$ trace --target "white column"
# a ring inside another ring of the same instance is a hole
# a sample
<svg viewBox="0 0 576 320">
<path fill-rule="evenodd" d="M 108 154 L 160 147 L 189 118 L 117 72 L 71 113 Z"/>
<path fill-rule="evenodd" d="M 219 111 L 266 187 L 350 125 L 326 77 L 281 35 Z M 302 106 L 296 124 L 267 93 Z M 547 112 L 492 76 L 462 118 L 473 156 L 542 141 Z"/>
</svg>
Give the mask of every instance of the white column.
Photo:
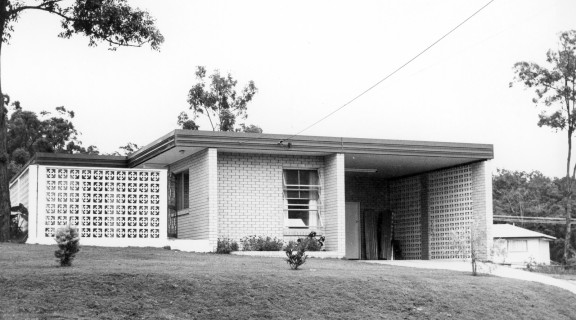
<svg viewBox="0 0 576 320">
<path fill-rule="evenodd" d="M 214 250 L 216 249 L 218 234 L 218 188 L 217 184 L 218 180 L 217 155 L 217 148 L 209 148 L 207 153 L 208 171 L 208 188 L 209 192 L 208 199 L 208 231 L 209 243 L 210 247 Z"/>
<path fill-rule="evenodd" d="M 344 154 L 339 153 L 325 157 L 325 179 L 324 183 L 325 195 L 325 210 L 326 250 L 331 251 L 337 251 L 339 257 L 344 257 L 345 253 L 345 174 L 344 176 L 345 161 Z"/>
</svg>

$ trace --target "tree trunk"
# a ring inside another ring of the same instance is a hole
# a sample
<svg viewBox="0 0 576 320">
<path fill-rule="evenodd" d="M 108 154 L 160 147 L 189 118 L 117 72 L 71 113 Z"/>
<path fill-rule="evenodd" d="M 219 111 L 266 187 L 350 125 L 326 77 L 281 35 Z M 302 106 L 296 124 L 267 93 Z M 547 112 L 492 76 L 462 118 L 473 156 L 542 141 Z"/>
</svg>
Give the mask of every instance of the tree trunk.
<svg viewBox="0 0 576 320">
<path fill-rule="evenodd" d="M 568 146 L 567 169 L 566 182 L 567 186 L 566 205 L 566 229 L 563 257 L 564 263 L 568 262 L 570 251 L 571 225 L 571 213 L 572 183 L 572 179 L 570 174 L 571 160 L 572 138 L 572 130 L 568 127 Z"/>
<path fill-rule="evenodd" d="M 0 242 L 7 242 L 10 238 L 10 202 L 9 187 L 8 166 L 7 143 L 7 133 L 6 114 L 4 102 L 4 97 L 1 84 L 1 75 L 0 78 L 0 97 L 1 101 L 0 112 Z M 7 0 L 0 0 L 0 36 L 1 38 L 4 34 L 7 17 Z M 0 37 L 0 56 L 1 58 L 2 40 Z M 0 76 L 1 74 L 1 60 L 0 62 Z"/>
</svg>

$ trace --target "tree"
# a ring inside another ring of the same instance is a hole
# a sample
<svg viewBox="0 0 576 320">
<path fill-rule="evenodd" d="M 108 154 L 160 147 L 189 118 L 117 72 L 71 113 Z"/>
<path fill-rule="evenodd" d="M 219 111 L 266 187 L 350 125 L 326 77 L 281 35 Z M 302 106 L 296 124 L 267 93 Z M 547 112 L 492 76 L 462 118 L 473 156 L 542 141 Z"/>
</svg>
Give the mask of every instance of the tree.
<svg viewBox="0 0 576 320">
<path fill-rule="evenodd" d="M 137 144 L 130 142 L 127 143 L 127 144 L 118 148 L 121 151 L 116 151 L 112 153 L 107 154 L 107 155 L 120 156 L 128 156 L 135 152 L 140 148 Z"/>
<path fill-rule="evenodd" d="M 21 0 L 0 0 L 0 33 L 2 38 L 0 42 L 0 56 L 1 56 L 3 44 L 7 44 L 14 30 L 14 25 L 25 11 L 41 11 L 55 16 L 61 19 L 62 32 L 58 36 L 64 38 L 69 38 L 76 33 L 88 37 L 88 46 L 95 46 L 101 42 L 107 43 L 112 51 L 121 46 L 132 46 L 139 47 L 145 44 L 150 45 L 152 49 L 158 50 L 164 38 L 154 24 L 154 19 L 145 11 L 133 8 L 128 5 L 126 0 L 76 0 L 72 1 L 50 0 L 27 1 Z M 9 232 L 10 210 L 7 143 L 7 109 L 0 103 L 0 242 L 9 240 Z M 0 80 L 0 97 L 4 97 L 2 88 Z"/>
<path fill-rule="evenodd" d="M 498 169 L 497 173 L 493 177 L 493 193 L 494 215 L 500 215 L 534 217 L 565 217 L 565 210 L 566 178 L 550 178 L 537 171 L 527 172 Z M 558 238 L 552 242 L 550 248 L 550 258 L 554 261 L 562 261 L 565 244 L 565 226 L 558 224 L 548 224 L 532 222 L 522 222 L 522 227 Z M 575 229 L 572 231 L 570 248 L 576 247 Z M 572 200 L 572 208 L 575 208 L 574 200 Z"/>
<path fill-rule="evenodd" d="M 195 74 L 198 81 L 189 91 L 187 101 L 193 114 L 193 119 L 189 118 L 187 113 L 183 112 L 178 116 L 178 125 L 184 129 L 197 130 L 199 127 L 194 120 L 201 115 L 206 115 L 211 125 L 213 131 L 235 131 L 256 132 L 263 129 L 253 125 L 247 126 L 242 123 L 239 128 L 234 128 L 238 119 L 247 119 L 247 105 L 256 93 L 257 89 L 253 81 L 250 81 L 239 94 L 236 90 L 237 80 L 233 79 L 229 73 L 225 76 L 221 76 L 217 69 L 211 76 L 206 77 L 206 69 L 202 66 L 198 66 Z"/>
<path fill-rule="evenodd" d="M 498 169 L 497 174 L 493 176 L 493 194 L 494 214 L 499 215 L 508 215 L 524 217 L 529 216 L 547 217 L 545 216 L 555 217 L 559 216 L 562 209 L 559 205 L 562 200 L 561 191 L 555 181 L 545 176 L 539 171 L 526 172 L 522 171 L 513 171 L 502 169 Z"/>
<path fill-rule="evenodd" d="M 19 102 L 12 103 L 13 111 L 9 115 L 7 125 L 7 135 L 8 173 L 10 178 L 15 174 L 38 152 L 98 154 L 99 152 L 95 146 L 91 146 L 84 148 L 79 138 L 80 133 L 76 129 L 72 121 L 75 115 L 74 112 L 63 107 L 56 107 L 56 115 L 52 115 L 52 112 L 42 111 L 40 118 L 35 112 L 23 110 Z"/>
<path fill-rule="evenodd" d="M 576 112 L 574 108 L 576 101 L 576 30 L 561 32 L 559 39 L 559 49 L 547 51 L 547 66 L 541 66 L 535 63 L 527 62 L 519 62 L 514 65 L 515 81 L 521 83 L 527 88 L 534 88 L 536 95 L 532 101 L 538 106 L 542 106 L 546 109 L 539 114 L 539 127 L 546 126 L 556 131 L 565 131 L 568 139 L 567 146 L 568 153 L 566 165 L 565 212 L 566 223 L 565 244 L 563 258 L 564 262 L 569 260 L 570 247 L 573 183 L 576 176 L 576 165 L 572 168 L 571 158 L 572 146 L 572 140 L 576 126 Z"/>
</svg>

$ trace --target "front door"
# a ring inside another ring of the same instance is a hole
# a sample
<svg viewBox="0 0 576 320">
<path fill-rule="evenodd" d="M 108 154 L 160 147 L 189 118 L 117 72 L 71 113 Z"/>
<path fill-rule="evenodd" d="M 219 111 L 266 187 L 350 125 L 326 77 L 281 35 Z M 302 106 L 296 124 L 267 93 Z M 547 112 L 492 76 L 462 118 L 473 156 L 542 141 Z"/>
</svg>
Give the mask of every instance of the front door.
<svg viewBox="0 0 576 320">
<path fill-rule="evenodd" d="M 345 237 L 346 241 L 345 248 L 346 248 L 345 257 L 348 259 L 360 259 L 360 216 L 360 206 L 359 202 L 345 202 Z"/>
</svg>

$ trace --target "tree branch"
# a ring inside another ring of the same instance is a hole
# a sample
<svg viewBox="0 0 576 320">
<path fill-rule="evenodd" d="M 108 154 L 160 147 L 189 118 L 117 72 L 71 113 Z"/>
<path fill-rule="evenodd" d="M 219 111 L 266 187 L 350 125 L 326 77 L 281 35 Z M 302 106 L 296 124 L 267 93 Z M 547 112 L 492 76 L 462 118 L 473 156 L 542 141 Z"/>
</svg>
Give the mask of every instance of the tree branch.
<svg viewBox="0 0 576 320">
<path fill-rule="evenodd" d="M 18 14 L 20 12 L 25 10 L 32 9 L 45 10 L 49 8 L 50 6 L 62 1 L 63 0 L 51 0 L 42 3 L 37 6 L 21 6 L 11 10 L 8 10 L 8 15 Z M 52 12 L 55 13 L 57 12 Z"/>
</svg>

